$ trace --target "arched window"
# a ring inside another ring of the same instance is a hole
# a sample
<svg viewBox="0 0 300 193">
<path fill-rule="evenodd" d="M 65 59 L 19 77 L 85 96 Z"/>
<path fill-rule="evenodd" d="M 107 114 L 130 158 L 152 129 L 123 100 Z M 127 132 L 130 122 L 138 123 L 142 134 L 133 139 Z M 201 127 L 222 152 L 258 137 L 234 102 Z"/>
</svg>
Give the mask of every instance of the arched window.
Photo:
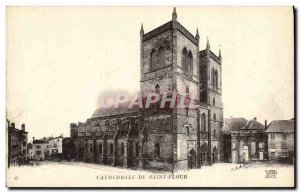
<svg viewBox="0 0 300 193">
<path fill-rule="evenodd" d="M 218 88 L 218 72 L 219 71 L 215 70 L 215 87 Z"/>
<path fill-rule="evenodd" d="M 155 157 L 159 157 L 160 155 L 160 148 L 159 144 L 155 144 L 154 158 Z"/>
<path fill-rule="evenodd" d="M 99 146 L 99 154 L 102 154 L 102 143 L 100 143 Z"/>
<path fill-rule="evenodd" d="M 184 71 L 187 71 L 186 65 L 187 61 L 186 62 L 187 58 L 187 51 L 185 47 L 182 52 L 181 66 Z"/>
<path fill-rule="evenodd" d="M 113 154 L 113 144 L 110 144 L 110 154 Z"/>
<path fill-rule="evenodd" d="M 94 152 L 93 151 L 93 144 L 91 142 L 89 148 L 90 153 Z"/>
<path fill-rule="evenodd" d="M 136 157 L 140 156 L 139 155 L 139 145 L 137 141 L 135 149 L 136 151 Z"/>
<path fill-rule="evenodd" d="M 122 143 L 121 148 L 121 155 L 124 155 L 125 148 L 124 143 Z"/>
<path fill-rule="evenodd" d="M 159 93 L 158 94 L 160 93 L 160 88 L 159 84 L 156 84 L 155 89 L 155 93 Z"/>
<path fill-rule="evenodd" d="M 163 47 L 160 47 L 158 51 L 158 63 L 159 67 L 161 67 L 165 65 L 165 51 Z"/>
<path fill-rule="evenodd" d="M 157 68 L 158 62 L 158 56 L 157 51 L 153 49 L 150 55 L 150 69 L 152 70 L 156 68 Z"/>
<path fill-rule="evenodd" d="M 206 131 L 206 117 L 204 113 L 201 115 L 201 129 L 202 131 Z"/>
<path fill-rule="evenodd" d="M 211 73 L 211 83 L 213 87 L 215 84 L 215 77 L 214 68 L 212 68 Z"/>
<path fill-rule="evenodd" d="M 193 57 L 191 52 L 188 53 L 187 64 L 187 72 L 191 74 L 192 74 L 193 70 Z"/>
</svg>

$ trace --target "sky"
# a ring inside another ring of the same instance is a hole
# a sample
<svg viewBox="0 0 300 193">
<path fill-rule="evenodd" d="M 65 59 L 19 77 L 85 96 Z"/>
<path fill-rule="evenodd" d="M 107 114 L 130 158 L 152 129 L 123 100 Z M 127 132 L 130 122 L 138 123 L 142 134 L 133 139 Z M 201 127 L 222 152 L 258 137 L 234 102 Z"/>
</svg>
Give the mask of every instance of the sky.
<svg viewBox="0 0 300 193">
<path fill-rule="evenodd" d="M 19 128 L 22 123 L 26 123 L 26 129 L 29 133 L 29 142 L 32 137 L 39 138 L 46 136 L 70 135 L 69 124 L 75 122 L 83 122 L 90 117 L 98 106 L 98 97 L 102 92 L 125 90 L 131 93 L 139 91 L 140 67 L 140 38 L 139 33 L 142 22 L 145 33 L 171 20 L 173 7 L 7 7 L 6 77 L 7 111 L 7 118 Z M 222 82 L 224 117 L 243 117 L 249 120 L 255 117 L 263 124 L 265 120 L 290 119 L 294 117 L 294 57 L 293 20 L 292 7 L 177 7 L 177 20 L 194 35 L 198 27 L 200 38 L 200 50 L 205 49 L 208 36 L 211 50 L 217 54 L 221 46 L 222 52 Z"/>
</svg>

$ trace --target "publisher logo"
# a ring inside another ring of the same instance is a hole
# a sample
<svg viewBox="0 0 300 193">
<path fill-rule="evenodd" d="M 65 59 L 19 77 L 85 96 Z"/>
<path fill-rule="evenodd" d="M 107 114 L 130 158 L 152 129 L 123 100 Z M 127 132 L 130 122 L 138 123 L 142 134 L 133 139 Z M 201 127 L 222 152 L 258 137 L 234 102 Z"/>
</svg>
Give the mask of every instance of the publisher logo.
<svg viewBox="0 0 300 193">
<path fill-rule="evenodd" d="M 265 178 L 277 178 L 276 175 L 277 175 L 277 171 L 275 170 L 265 170 L 266 174 Z"/>
</svg>

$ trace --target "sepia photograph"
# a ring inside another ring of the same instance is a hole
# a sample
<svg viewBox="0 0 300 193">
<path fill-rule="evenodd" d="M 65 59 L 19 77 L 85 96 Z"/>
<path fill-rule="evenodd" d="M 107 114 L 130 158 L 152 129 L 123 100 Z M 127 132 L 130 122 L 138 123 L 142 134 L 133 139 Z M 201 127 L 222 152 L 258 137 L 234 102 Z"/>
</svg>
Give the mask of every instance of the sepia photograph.
<svg viewBox="0 0 300 193">
<path fill-rule="evenodd" d="M 235 6 L 45 6 L 6 6 L 6 13 L 6 158 L 6 187 L 11 188 L 135 188 L 295 188 L 296 170 L 295 99 L 294 6 L 239 7 Z"/>
</svg>

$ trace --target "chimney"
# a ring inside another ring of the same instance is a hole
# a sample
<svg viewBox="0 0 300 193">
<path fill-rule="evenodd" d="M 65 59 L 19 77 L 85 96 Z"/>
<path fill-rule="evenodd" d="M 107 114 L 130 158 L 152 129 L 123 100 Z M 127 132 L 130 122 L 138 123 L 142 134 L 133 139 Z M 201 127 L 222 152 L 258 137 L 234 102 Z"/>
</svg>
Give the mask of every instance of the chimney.
<svg viewBox="0 0 300 193">
<path fill-rule="evenodd" d="M 257 119 L 255 116 L 254 118 L 255 122 Z"/>
<path fill-rule="evenodd" d="M 11 127 L 15 129 L 15 123 L 12 122 L 11 125 Z"/>
<path fill-rule="evenodd" d="M 265 120 L 265 131 L 267 128 L 267 120 Z"/>
<path fill-rule="evenodd" d="M 35 138 L 34 136 L 33 139 L 33 143 L 35 139 Z"/>
<path fill-rule="evenodd" d="M 60 134 L 60 137 L 63 137 L 63 134 Z"/>
<path fill-rule="evenodd" d="M 25 131 L 25 125 L 24 122 L 21 126 L 22 131 Z"/>
</svg>

